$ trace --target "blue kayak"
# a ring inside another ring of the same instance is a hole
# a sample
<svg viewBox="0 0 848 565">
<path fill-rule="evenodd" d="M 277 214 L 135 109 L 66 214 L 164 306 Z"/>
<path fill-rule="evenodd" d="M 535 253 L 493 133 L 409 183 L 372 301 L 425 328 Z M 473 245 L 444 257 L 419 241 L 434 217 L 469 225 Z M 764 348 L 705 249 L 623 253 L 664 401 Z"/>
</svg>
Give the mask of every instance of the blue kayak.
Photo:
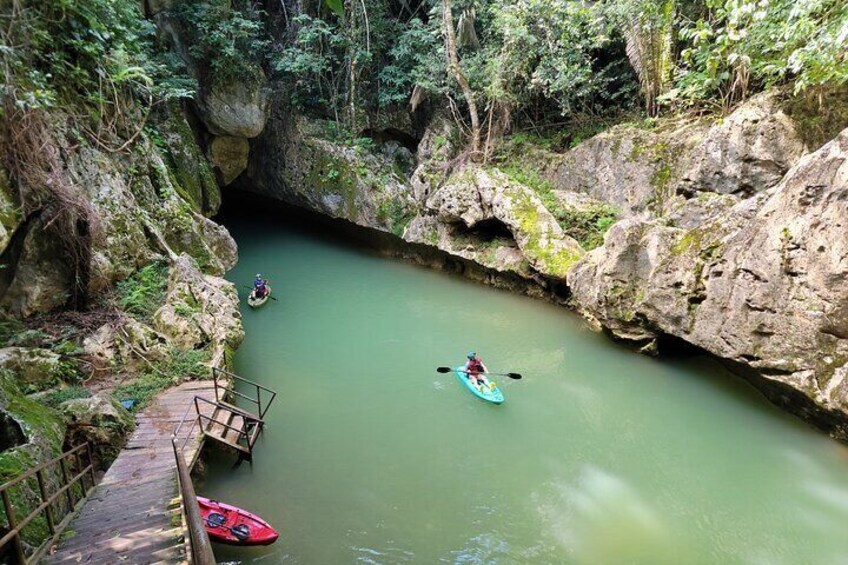
<svg viewBox="0 0 848 565">
<path fill-rule="evenodd" d="M 464 371 L 464 367 L 455 367 L 454 371 L 459 381 L 476 396 L 484 400 L 495 404 L 499 404 L 503 403 L 505 399 L 502 393 L 495 383 L 484 376 L 486 383 L 478 387 L 476 384 L 473 384 Z"/>
</svg>

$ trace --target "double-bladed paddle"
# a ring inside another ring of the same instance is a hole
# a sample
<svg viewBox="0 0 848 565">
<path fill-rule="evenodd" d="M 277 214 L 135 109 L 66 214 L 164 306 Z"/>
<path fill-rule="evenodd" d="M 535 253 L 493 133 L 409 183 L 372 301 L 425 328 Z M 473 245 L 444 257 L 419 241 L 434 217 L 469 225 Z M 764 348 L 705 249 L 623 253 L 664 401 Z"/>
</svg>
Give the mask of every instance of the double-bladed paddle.
<svg viewBox="0 0 848 565">
<path fill-rule="evenodd" d="M 480 374 L 485 375 L 504 376 L 516 380 L 522 379 L 522 375 L 517 373 L 477 373 Z M 448 373 L 454 371 L 454 369 L 449 367 L 438 367 L 436 372 L 443 373 Z M 460 370 L 458 371 L 468 374 L 468 371 Z"/>
</svg>

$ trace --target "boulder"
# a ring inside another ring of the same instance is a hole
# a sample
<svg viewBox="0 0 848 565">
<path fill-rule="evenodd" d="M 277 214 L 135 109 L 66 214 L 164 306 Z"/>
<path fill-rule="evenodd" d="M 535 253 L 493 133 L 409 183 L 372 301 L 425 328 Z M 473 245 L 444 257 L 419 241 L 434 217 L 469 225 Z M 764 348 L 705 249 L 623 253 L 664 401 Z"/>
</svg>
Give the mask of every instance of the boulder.
<svg viewBox="0 0 848 565">
<path fill-rule="evenodd" d="M 233 284 L 223 279 L 203 274 L 194 260 L 185 254 L 180 256 L 171 269 L 165 303 L 154 315 L 154 326 L 157 332 L 166 337 L 170 343 L 184 350 L 207 348 L 212 354 L 213 363 L 220 366 L 217 361 L 222 359 L 227 350 L 235 350 L 244 338 L 237 292 Z"/>
<path fill-rule="evenodd" d="M 215 136 L 210 145 L 210 157 L 213 164 L 219 173 L 219 177 L 223 185 L 228 185 L 247 169 L 249 150 L 249 143 L 247 139 L 239 137 L 227 136 Z"/>
<path fill-rule="evenodd" d="M 124 444 L 127 436 L 134 428 L 135 422 L 132 415 L 107 393 L 98 393 L 91 397 L 69 400 L 62 403 L 59 408 L 68 420 L 68 429 L 71 439 L 70 443 L 76 445 L 88 440 L 94 447 L 94 454 L 100 468 L 106 469 L 117 456 Z"/>
<path fill-rule="evenodd" d="M 257 79 L 252 81 L 234 81 L 226 82 L 216 81 L 202 86 L 200 94 L 199 104 L 202 119 L 211 133 L 221 136 L 231 136 L 245 138 L 257 137 L 264 129 L 267 117 L 269 98 L 267 82 L 262 71 L 257 69 Z"/>
<path fill-rule="evenodd" d="M 49 350 L 40 348 L 12 347 L 0 349 L 0 370 L 6 370 L 14 374 L 16 380 L 26 393 L 30 393 L 43 391 L 59 384 L 68 371 L 68 367 L 62 360 L 61 356 Z"/>
</svg>

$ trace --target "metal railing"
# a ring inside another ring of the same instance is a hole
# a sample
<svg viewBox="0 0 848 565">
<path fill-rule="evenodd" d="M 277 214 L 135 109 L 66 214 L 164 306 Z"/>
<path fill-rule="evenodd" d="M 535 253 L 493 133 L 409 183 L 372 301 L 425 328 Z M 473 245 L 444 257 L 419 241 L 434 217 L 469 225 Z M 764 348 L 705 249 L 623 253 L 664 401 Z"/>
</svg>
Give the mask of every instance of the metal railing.
<svg viewBox="0 0 848 565">
<path fill-rule="evenodd" d="M 175 435 L 173 435 L 172 442 L 177 468 L 177 474 L 184 518 L 188 531 L 190 555 L 187 562 L 197 565 L 215 565 L 216 563 L 210 540 L 203 521 L 191 478 L 189 469 Z"/>
<path fill-rule="evenodd" d="M 251 433 L 250 426 L 262 426 L 263 422 L 254 415 L 244 411 L 236 410 L 229 406 L 222 407 L 225 409 L 227 414 L 236 414 L 240 416 L 241 425 L 237 427 L 227 422 L 219 420 L 207 415 L 203 414 L 200 407 L 200 403 L 205 403 L 213 407 L 213 417 L 215 409 L 223 406 L 221 404 L 196 396 L 194 399 L 194 403 L 201 429 L 207 434 L 213 425 L 219 425 L 227 430 L 236 432 L 236 444 L 243 440 L 245 441 L 248 452 L 252 453 L 253 448 L 255 441 L 255 434 Z M 222 437 L 228 433 L 223 431 Z M 214 434 L 208 434 L 214 437 Z"/>
<path fill-rule="evenodd" d="M 235 398 L 240 398 L 252 403 L 256 406 L 256 413 L 262 421 L 275 398 L 277 393 L 271 389 L 222 369 L 214 368 L 212 370 L 216 401 L 219 402 L 226 401 L 229 395 Z M 242 383 L 254 387 L 256 393 L 255 398 L 235 390 L 235 383 Z M 262 395 L 264 390 L 267 402 L 264 409 Z M 232 387 L 227 385 L 227 381 L 233 381 Z"/>
<path fill-rule="evenodd" d="M 10 543 L 13 544 L 13 554 L 19 563 L 24 565 L 36 562 L 67 525 L 77 509 L 87 498 L 95 484 L 94 470 L 90 444 L 86 442 L 64 453 L 58 457 L 37 466 L 0 486 L 0 492 L 8 526 L 8 531 L 0 540 L 0 550 Z M 25 486 L 24 482 L 35 477 L 41 503 L 20 521 L 11 502 L 10 489 Z M 44 515 L 50 537 L 34 550 L 31 556 L 27 559 L 20 532 L 40 514 Z M 61 486 L 52 494 L 48 494 L 48 487 L 45 477 L 45 470 L 57 467 L 59 472 L 53 474 L 60 479 Z M 56 522 L 58 515 L 53 511 L 62 506 L 56 503 L 64 496 L 68 500 L 67 512 L 58 525 Z M 79 499 L 75 496 L 74 487 L 79 484 Z M 88 464 L 83 467 L 82 456 L 84 452 Z M 86 486 L 86 475 L 90 480 L 90 486 Z"/>
</svg>

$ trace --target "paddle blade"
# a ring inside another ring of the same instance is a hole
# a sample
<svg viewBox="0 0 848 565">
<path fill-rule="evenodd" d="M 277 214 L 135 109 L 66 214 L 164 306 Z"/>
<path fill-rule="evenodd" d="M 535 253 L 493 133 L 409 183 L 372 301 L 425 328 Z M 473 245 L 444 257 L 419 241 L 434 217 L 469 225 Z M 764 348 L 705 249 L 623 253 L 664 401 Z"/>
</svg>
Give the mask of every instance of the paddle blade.
<svg viewBox="0 0 848 565">
<path fill-rule="evenodd" d="M 507 376 L 512 379 L 517 380 L 519 380 L 523 378 L 521 374 L 515 373 L 507 373 Z"/>
<path fill-rule="evenodd" d="M 449 367 L 438 367 L 437 370 L 438 373 L 448 373 L 452 371 L 453 370 Z"/>
</svg>

